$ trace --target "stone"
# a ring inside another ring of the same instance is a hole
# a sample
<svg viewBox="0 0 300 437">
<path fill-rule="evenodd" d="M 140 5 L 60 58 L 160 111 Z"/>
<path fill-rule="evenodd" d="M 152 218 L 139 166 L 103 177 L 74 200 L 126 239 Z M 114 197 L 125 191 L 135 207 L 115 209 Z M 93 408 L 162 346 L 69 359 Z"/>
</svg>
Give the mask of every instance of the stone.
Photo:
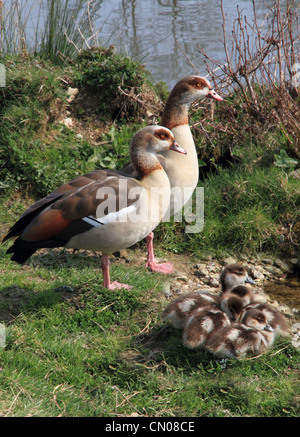
<svg viewBox="0 0 300 437">
<path fill-rule="evenodd" d="M 68 117 L 64 119 L 63 118 L 63 123 L 67 128 L 71 129 L 73 126 L 73 119 L 69 117 Z"/>
<path fill-rule="evenodd" d="M 176 275 L 176 280 L 179 281 L 183 281 L 187 282 L 188 281 L 188 277 L 183 273 L 178 273 L 177 277 Z"/>
<path fill-rule="evenodd" d="M 252 276 L 254 280 L 262 280 L 264 279 L 264 275 L 261 270 L 260 271 L 257 267 L 256 269 L 252 269 L 251 272 L 251 276 Z"/>
<path fill-rule="evenodd" d="M 298 349 L 300 349 L 300 323 L 295 323 L 292 327 L 292 337 L 291 342 L 294 347 Z"/>
<path fill-rule="evenodd" d="M 269 258 L 265 258 L 260 261 L 264 264 L 274 265 L 273 264 L 273 260 Z"/>
<path fill-rule="evenodd" d="M 162 287 L 162 291 L 163 293 L 166 297 L 170 297 L 171 295 L 171 286 L 170 282 L 165 282 Z"/>
<path fill-rule="evenodd" d="M 234 260 L 234 258 L 230 256 L 224 259 L 225 265 L 232 264 L 236 263 L 237 262 L 235 258 Z"/>
<path fill-rule="evenodd" d="M 70 103 L 74 100 L 76 95 L 77 95 L 79 91 L 78 88 L 74 88 L 70 87 L 67 90 L 67 94 L 69 97 L 67 99 L 68 103 Z"/>
<path fill-rule="evenodd" d="M 219 280 L 216 278 L 213 277 L 209 279 L 209 282 L 208 282 L 210 286 L 215 287 L 219 287 L 220 283 L 219 285 Z"/>
<path fill-rule="evenodd" d="M 290 273 L 293 271 L 288 263 L 277 258 L 274 262 L 275 266 L 279 268 L 282 272 L 286 273 Z"/>
<path fill-rule="evenodd" d="M 267 270 L 273 275 L 277 277 L 281 276 L 283 274 L 282 270 L 274 266 L 265 266 L 266 271 Z"/>
<path fill-rule="evenodd" d="M 209 271 L 205 268 L 206 269 L 199 269 L 194 271 L 194 275 L 198 277 L 206 277 L 208 275 Z"/>
</svg>

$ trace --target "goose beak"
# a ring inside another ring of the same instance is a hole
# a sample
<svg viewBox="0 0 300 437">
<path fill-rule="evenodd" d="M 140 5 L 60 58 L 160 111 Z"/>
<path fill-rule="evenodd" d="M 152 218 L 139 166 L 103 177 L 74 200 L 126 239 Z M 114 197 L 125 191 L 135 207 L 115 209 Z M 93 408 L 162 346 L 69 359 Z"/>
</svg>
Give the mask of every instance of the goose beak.
<svg viewBox="0 0 300 437">
<path fill-rule="evenodd" d="M 249 283 L 255 285 L 256 284 L 254 280 L 248 276 L 247 277 L 245 281 L 247 283 Z"/>
<path fill-rule="evenodd" d="M 264 328 L 264 330 L 272 332 L 274 332 L 274 330 L 272 326 L 267 323 L 267 324 Z"/>
<path fill-rule="evenodd" d="M 224 99 L 213 90 L 210 90 L 207 95 L 207 97 L 220 101 L 221 101 Z"/>
<path fill-rule="evenodd" d="M 173 150 L 179 153 L 186 154 L 188 153 L 184 150 L 184 149 L 180 147 L 176 141 L 174 140 L 172 144 L 169 149 L 169 150 Z"/>
</svg>

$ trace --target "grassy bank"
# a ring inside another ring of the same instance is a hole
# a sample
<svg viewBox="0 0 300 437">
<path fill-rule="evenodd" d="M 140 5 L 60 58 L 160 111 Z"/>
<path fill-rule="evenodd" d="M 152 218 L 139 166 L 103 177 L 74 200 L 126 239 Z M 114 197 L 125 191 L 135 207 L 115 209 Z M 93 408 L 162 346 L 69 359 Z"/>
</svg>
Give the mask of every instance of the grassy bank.
<svg viewBox="0 0 300 437">
<path fill-rule="evenodd" d="M 184 350 L 179 332 L 161 323 L 159 315 L 167 301 L 162 294 L 162 277 L 144 271 L 143 266 L 133 269 L 118 262 L 113 266 L 112 273 L 116 279 L 125 279 L 135 286 L 133 291 L 121 291 L 117 293 L 108 293 L 99 286 L 99 258 L 91 254 L 58 253 L 51 255 L 47 254 L 34 256 L 30 266 L 19 267 L 2 260 L 1 267 L 2 286 L 1 293 L 1 316 L 6 315 L 7 336 L 5 349 L 0 349 L 1 368 L 0 379 L 0 408 L 2 416 L 101 416 L 138 415 L 171 417 L 176 416 L 209 416 L 296 416 L 300 413 L 297 401 L 299 354 L 287 339 L 279 339 L 269 352 L 258 358 L 228 361 L 226 366 L 205 352 Z"/>
<path fill-rule="evenodd" d="M 145 271 L 142 258 L 130 251 L 125 260 L 121 255 L 112 264 L 112 278 L 131 283 L 134 290 L 109 293 L 102 289 L 99 268 L 100 256 L 90 252 L 40 251 L 25 266 L 14 265 L 5 253 L 6 245 L 0 247 L 1 257 L 0 321 L 6 324 L 6 348 L 0 348 L 0 414 L 4 416 L 109 416 L 124 415 L 171 416 L 298 416 L 299 412 L 297 377 L 299 366 L 299 352 L 290 344 L 290 340 L 280 338 L 269 352 L 255 359 L 245 358 L 224 365 L 204 351 L 191 352 L 183 349 L 179 333 L 163 324 L 159 315 L 167 300 L 162 292 L 165 277 Z M 1 201 L 0 214 L 0 237 L 4 236 L 9 227 L 32 202 L 75 175 L 103 167 L 121 168 L 128 159 L 128 144 L 133 133 L 155 117 L 159 119 L 166 92 L 162 84 L 153 84 L 148 73 L 128 59 L 123 59 L 122 69 L 128 73 L 128 82 L 124 73 L 121 91 L 116 85 L 120 79 L 118 67 L 122 61 L 113 51 L 86 53 L 83 58 L 62 67 L 45 60 L 27 57 L 6 59 L 7 87 L 1 89 L 0 174 Z M 260 123 L 249 128 L 249 120 L 239 113 L 239 103 L 234 97 L 214 108 L 214 123 L 208 122 L 212 109 L 193 109 L 191 119 L 201 167 L 199 186 L 205 186 L 205 226 L 200 234 L 185 234 L 185 223 L 163 223 L 156 231 L 157 254 L 164 257 L 169 251 L 194 260 L 205 258 L 207 252 L 216 256 L 265 253 L 278 254 L 286 258 L 297 257 L 300 242 L 299 181 L 295 173 L 298 157 L 282 138 L 281 129 L 272 128 L 266 132 Z M 222 134 L 220 127 L 227 108 L 239 115 L 240 135 Z M 111 67 L 111 74 L 106 70 L 105 83 L 97 86 L 98 65 L 104 57 Z M 113 106 L 103 95 L 101 85 L 116 90 Z M 138 254 L 144 253 L 145 246 L 143 242 L 135 247 Z"/>
</svg>

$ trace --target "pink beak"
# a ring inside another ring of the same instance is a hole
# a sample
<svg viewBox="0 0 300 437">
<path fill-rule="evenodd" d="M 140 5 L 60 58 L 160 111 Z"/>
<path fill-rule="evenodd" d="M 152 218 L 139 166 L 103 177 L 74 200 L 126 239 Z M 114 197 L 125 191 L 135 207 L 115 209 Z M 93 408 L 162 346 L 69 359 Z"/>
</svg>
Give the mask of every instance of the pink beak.
<svg viewBox="0 0 300 437">
<path fill-rule="evenodd" d="M 221 101 L 224 99 L 213 90 L 210 90 L 207 95 L 207 97 L 220 101 Z"/>
<path fill-rule="evenodd" d="M 183 154 L 187 154 L 187 153 L 184 149 L 180 147 L 178 143 L 174 140 L 172 145 L 171 145 L 169 149 Z"/>
</svg>

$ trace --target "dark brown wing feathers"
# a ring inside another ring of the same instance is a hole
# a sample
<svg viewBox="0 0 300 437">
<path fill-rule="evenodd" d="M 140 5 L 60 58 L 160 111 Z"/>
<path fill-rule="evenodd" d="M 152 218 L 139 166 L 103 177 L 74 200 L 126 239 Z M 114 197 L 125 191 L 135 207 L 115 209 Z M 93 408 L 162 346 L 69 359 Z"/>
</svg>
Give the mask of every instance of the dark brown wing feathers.
<svg viewBox="0 0 300 437">
<path fill-rule="evenodd" d="M 12 259 L 19 262 L 25 262 L 38 248 L 47 247 L 59 247 L 64 246 L 73 235 L 85 232 L 93 226 L 80 219 L 90 216 L 96 217 L 97 208 L 103 201 L 107 199 L 107 195 L 101 195 L 102 189 L 106 192 L 107 186 L 107 177 L 110 177 L 109 182 L 109 186 L 117 195 L 112 197 L 114 203 L 110 203 L 111 210 L 106 212 L 112 212 L 118 210 L 121 203 L 118 195 L 121 180 L 125 184 L 128 192 L 131 188 L 136 186 L 137 180 L 126 177 L 122 177 L 122 172 L 106 170 L 99 170 L 79 177 L 61 186 L 44 198 L 38 201 L 26 210 L 19 219 L 9 231 L 3 241 L 5 241 L 16 236 L 20 236 L 8 250 L 7 253 L 14 253 Z M 127 199 L 128 206 L 136 201 L 136 199 Z M 122 202 L 124 205 L 124 198 Z"/>
</svg>

